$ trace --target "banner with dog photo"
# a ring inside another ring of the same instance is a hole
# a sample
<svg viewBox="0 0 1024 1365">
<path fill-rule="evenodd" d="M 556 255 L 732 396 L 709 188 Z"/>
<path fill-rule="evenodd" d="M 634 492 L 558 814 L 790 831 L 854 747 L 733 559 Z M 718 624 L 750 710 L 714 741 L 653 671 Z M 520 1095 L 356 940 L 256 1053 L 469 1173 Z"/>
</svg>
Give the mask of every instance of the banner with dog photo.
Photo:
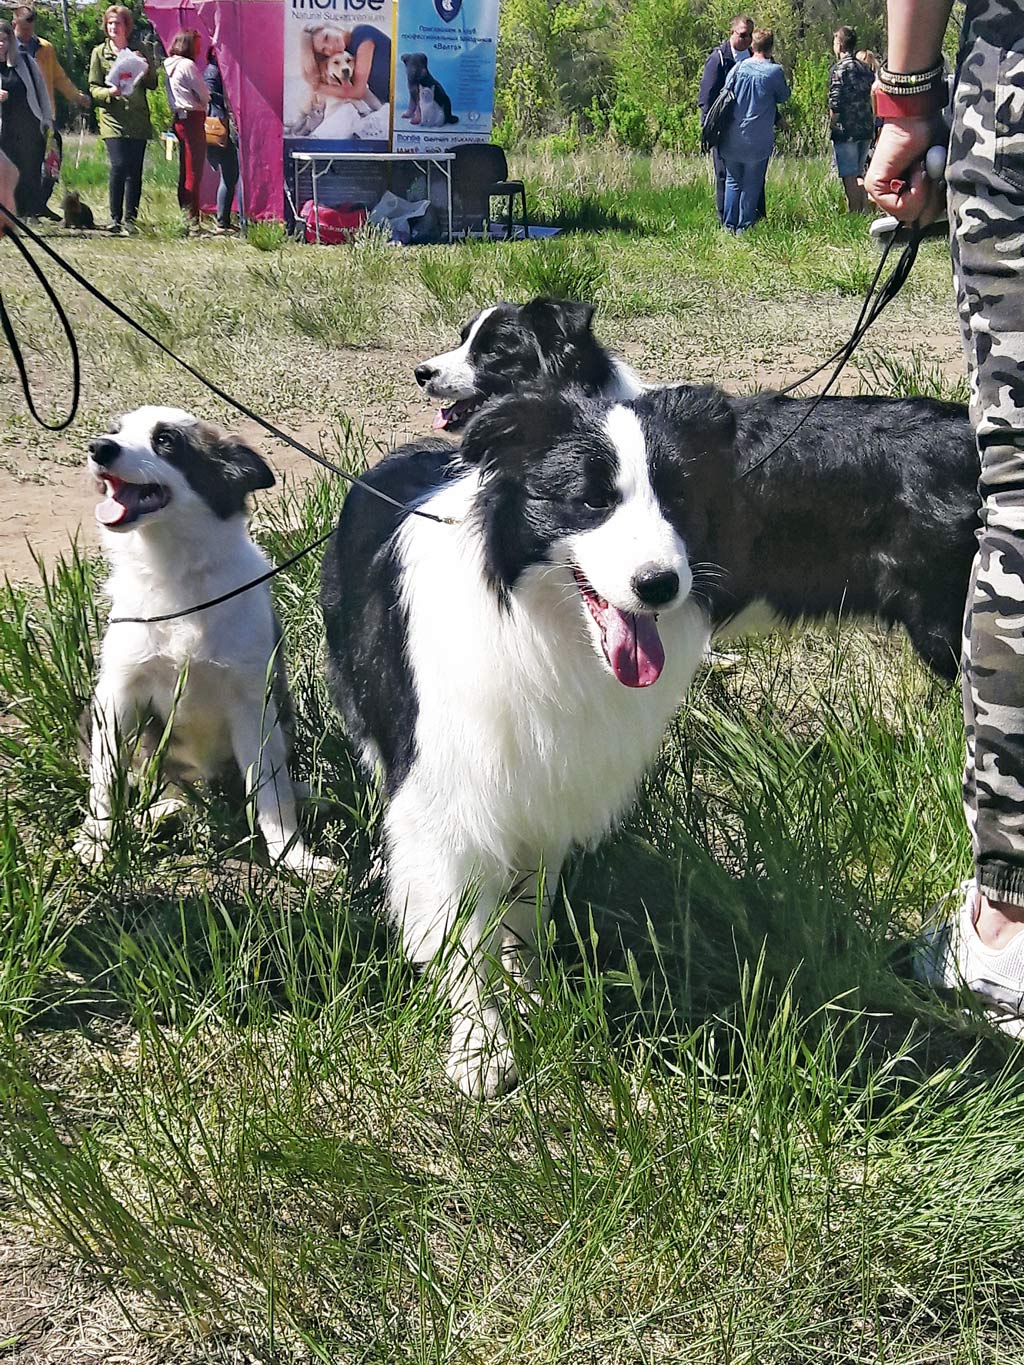
<svg viewBox="0 0 1024 1365">
<path fill-rule="evenodd" d="M 493 115 L 499 0 L 398 0 L 394 104 L 394 151 L 415 153 L 443 150 L 459 143 L 490 140 Z"/>
<path fill-rule="evenodd" d="M 318 0 L 315 8 L 310 0 L 284 0 L 283 132 L 286 175 L 292 151 L 386 151 L 390 150 L 394 0 Z"/>
</svg>

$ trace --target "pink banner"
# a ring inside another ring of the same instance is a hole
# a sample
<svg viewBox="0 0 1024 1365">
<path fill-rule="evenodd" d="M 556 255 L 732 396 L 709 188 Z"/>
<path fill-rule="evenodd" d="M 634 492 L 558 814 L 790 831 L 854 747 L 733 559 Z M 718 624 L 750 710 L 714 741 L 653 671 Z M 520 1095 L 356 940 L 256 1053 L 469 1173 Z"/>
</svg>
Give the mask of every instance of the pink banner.
<svg viewBox="0 0 1024 1365">
<path fill-rule="evenodd" d="M 215 44 L 227 98 L 238 126 L 242 193 L 246 218 L 281 220 L 284 202 L 282 120 L 283 28 L 283 0 L 191 0 L 190 4 L 175 0 L 146 0 L 145 10 L 166 47 L 179 28 L 195 28 L 202 35 L 204 56 L 206 47 Z"/>
</svg>

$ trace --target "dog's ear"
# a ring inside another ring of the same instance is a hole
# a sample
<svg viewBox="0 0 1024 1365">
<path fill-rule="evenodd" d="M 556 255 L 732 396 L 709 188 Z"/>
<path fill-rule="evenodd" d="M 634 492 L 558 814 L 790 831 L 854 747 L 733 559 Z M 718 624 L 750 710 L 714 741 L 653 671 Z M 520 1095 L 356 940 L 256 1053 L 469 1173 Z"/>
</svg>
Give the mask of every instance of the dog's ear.
<svg viewBox="0 0 1024 1365">
<path fill-rule="evenodd" d="M 218 457 L 228 478 L 247 493 L 273 487 L 276 481 L 274 473 L 260 455 L 248 445 L 234 437 L 224 436 L 219 443 Z"/>
<path fill-rule="evenodd" d="M 525 304 L 522 309 L 522 316 L 536 332 L 542 350 L 546 353 L 555 347 L 578 339 L 591 332 L 594 310 L 591 305 L 584 302 L 540 296 Z"/>
<path fill-rule="evenodd" d="M 561 394 L 554 393 L 543 396 L 515 396 L 488 403 L 467 425 L 459 451 L 459 458 L 463 463 L 481 466 L 484 471 L 493 470 L 507 460 L 533 450 L 570 429 L 576 410 L 575 405 Z"/>
<path fill-rule="evenodd" d="M 245 510 L 248 495 L 256 490 L 270 488 L 275 484 L 274 473 L 258 453 L 241 440 L 203 422 L 197 422 L 181 427 L 171 424 L 158 424 L 153 433 L 154 450 L 179 470 L 191 487 L 220 519 L 226 519 Z"/>
</svg>

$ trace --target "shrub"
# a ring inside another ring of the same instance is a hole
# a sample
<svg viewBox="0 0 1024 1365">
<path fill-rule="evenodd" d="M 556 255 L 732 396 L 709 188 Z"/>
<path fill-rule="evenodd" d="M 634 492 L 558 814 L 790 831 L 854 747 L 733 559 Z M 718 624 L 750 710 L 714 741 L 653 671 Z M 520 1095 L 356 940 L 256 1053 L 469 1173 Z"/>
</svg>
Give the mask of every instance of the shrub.
<svg viewBox="0 0 1024 1365">
<path fill-rule="evenodd" d="M 519 244 L 503 260 L 502 278 L 510 285 L 509 292 L 519 294 L 526 298 L 542 295 L 560 298 L 582 300 L 596 305 L 607 284 L 608 276 L 607 266 L 599 257 L 593 246 L 578 239 L 568 240 L 557 239 Z"/>
<path fill-rule="evenodd" d="M 619 94 L 609 112 L 609 125 L 617 141 L 624 146 L 636 151 L 648 153 L 653 149 L 656 133 L 643 107 L 629 95 Z"/>
</svg>

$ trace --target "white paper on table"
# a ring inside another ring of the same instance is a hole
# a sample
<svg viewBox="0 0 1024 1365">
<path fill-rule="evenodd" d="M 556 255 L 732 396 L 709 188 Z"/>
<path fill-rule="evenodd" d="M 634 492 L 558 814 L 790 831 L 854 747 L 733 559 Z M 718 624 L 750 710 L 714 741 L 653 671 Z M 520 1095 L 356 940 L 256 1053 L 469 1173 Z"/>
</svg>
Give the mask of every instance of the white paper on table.
<svg viewBox="0 0 1024 1365">
<path fill-rule="evenodd" d="M 148 71 L 148 63 L 141 54 L 125 47 L 118 55 L 106 77 L 105 84 L 122 96 L 127 97 L 131 95 L 139 80 Z"/>
</svg>

